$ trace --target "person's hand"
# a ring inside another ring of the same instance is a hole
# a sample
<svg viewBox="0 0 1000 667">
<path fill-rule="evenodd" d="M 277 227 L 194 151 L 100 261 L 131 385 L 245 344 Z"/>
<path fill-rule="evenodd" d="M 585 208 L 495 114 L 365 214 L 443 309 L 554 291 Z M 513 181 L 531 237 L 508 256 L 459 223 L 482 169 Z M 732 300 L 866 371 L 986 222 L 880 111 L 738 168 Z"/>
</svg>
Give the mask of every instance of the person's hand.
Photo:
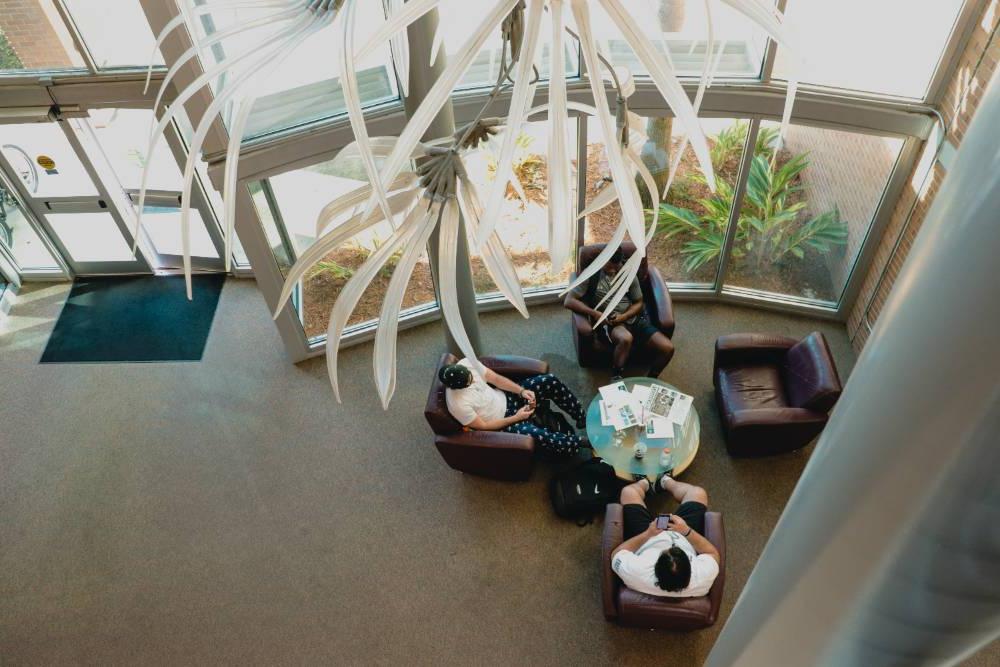
<svg viewBox="0 0 1000 667">
<path fill-rule="evenodd" d="M 620 317 L 618 313 L 610 313 L 606 319 L 610 326 L 614 326 L 620 323 L 618 318 Z"/>
<path fill-rule="evenodd" d="M 534 406 L 536 403 L 536 398 L 535 394 L 532 390 L 526 389 L 522 389 L 520 393 L 521 397 L 528 401 L 529 405 Z"/>
<path fill-rule="evenodd" d="M 657 527 L 657 519 L 654 519 L 649 525 L 646 532 L 651 536 L 654 536 L 660 533 L 665 532 Z"/>
<path fill-rule="evenodd" d="M 524 421 L 530 418 L 534 411 L 534 407 L 531 405 L 525 405 L 516 412 L 515 415 L 518 419 L 518 421 Z"/>
<path fill-rule="evenodd" d="M 690 528 L 684 519 L 676 514 L 671 514 L 668 525 L 669 525 L 669 530 L 676 532 L 682 535 L 686 535 L 690 530 Z"/>
</svg>

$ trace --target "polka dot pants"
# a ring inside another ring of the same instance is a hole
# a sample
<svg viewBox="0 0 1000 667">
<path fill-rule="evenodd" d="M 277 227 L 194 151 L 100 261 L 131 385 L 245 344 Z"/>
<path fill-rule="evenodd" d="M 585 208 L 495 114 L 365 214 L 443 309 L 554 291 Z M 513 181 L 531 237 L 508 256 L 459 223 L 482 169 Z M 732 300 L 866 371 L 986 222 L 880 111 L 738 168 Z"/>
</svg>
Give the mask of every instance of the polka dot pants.
<svg viewBox="0 0 1000 667">
<path fill-rule="evenodd" d="M 571 422 L 581 422 L 586 418 L 583 407 L 577 398 L 567 386 L 553 374 L 543 374 L 530 377 L 520 382 L 521 386 L 534 392 L 537 400 L 549 399 L 570 417 Z M 580 449 L 582 440 L 578 435 L 561 433 L 542 428 L 528 420 L 505 426 L 504 431 L 532 436 L 540 447 L 552 455 L 567 457 L 574 455 Z M 505 391 L 507 400 L 506 416 L 511 416 L 527 403 L 525 399 Z"/>
</svg>

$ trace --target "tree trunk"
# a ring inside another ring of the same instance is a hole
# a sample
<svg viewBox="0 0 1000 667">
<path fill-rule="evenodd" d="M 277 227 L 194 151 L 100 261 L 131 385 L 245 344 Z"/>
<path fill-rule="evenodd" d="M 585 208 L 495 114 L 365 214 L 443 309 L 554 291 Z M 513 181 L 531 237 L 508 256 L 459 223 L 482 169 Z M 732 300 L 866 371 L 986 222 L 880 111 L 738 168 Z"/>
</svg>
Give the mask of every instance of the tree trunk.
<svg viewBox="0 0 1000 667">
<path fill-rule="evenodd" d="M 652 117 L 647 120 L 646 131 L 648 138 L 641 152 L 643 162 L 650 171 L 661 195 L 667 183 L 670 163 L 672 122 L 672 117 Z M 685 20 L 686 0 L 660 0 L 657 9 L 657 15 L 660 31 L 664 33 L 676 33 L 682 30 Z M 651 207 L 652 201 L 644 183 L 639 179 L 638 183 L 644 206 Z"/>
<path fill-rule="evenodd" d="M 647 141 L 642 148 L 641 155 L 643 162 L 650 171 L 657 186 L 658 191 L 661 195 L 667 182 L 669 174 L 672 124 L 673 120 L 671 117 L 649 117 L 646 124 Z M 639 178 L 638 183 L 644 206 L 648 208 L 653 204 L 643 181 Z"/>
</svg>

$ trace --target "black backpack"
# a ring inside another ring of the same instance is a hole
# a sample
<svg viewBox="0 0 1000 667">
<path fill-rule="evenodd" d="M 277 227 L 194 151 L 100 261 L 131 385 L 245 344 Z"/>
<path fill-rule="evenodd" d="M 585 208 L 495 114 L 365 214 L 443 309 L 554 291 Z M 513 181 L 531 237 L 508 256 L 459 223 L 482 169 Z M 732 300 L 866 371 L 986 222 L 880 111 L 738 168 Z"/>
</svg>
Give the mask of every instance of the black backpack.
<svg viewBox="0 0 1000 667">
<path fill-rule="evenodd" d="M 618 501 L 621 490 L 626 483 L 617 477 L 613 467 L 599 458 L 593 458 L 572 465 L 554 475 L 550 482 L 550 496 L 554 510 L 558 516 L 576 521 L 578 525 L 583 526 L 592 522 L 595 514 L 603 511 L 607 504 Z"/>
</svg>

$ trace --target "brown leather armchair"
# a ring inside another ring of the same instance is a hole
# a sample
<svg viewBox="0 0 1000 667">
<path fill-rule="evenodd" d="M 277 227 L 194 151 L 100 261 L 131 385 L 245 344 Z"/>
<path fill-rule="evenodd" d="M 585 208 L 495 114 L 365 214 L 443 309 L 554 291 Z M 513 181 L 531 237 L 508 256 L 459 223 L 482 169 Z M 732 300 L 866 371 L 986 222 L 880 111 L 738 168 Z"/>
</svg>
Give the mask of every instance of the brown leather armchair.
<svg viewBox="0 0 1000 667">
<path fill-rule="evenodd" d="M 424 414 L 435 435 L 435 445 L 446 462 L 452 468 L 460 471 L 496 479 L 519 481 L 528 479 L 532 470 L 535 448 L 534 438 L 526 435 L 497 431 L 480 431 L 465 429 L 449 412 L 446 404 L 445 393 L 446 388 L 438 378 L 439 369 L 458 360 L 453 354 L 445 353 L 441 358 L 434 374 Z M 480 357 L 480 361 L 488 368 L 515 381 L 535 375 L 547 373 L 549 368 L 546 362 L 525 357 L 509 355 Z"/>
<path fill-rule="evenodd" d="M 733 456 L 758 456 L 787 452 L 804 446 L 818 436 L 828 421 L 828 414 L 841 394 L 842 386 L 829 347 L 822 333 L 814 332 L 801 341 L 788 337 L 760 334 L 737 334 L 720 337 L 716 342 L 713 378 L 716 398 L 728 450 Z"/>
<path fill-rule="evenodd" d="M 717 512 L 706 512 L 705 537 L 718 549 L 720 556 L 719 573 L 706 597 L 676 598 L 652 596 L 629 589 L 611 569 L 611 554 L 623 541 L 623 505 L 615 503 L 607 505 L 602 540 L 602 598 L 605 618 L 626 626 L 681 631 L 701 629 L 713 625 L 717 620 L 721 604 L 725 581 L 725 539 L 722 515 Z"/>
<path fill-rule="evenodd" d="M 648 266 L 646 258 L 643 258 L 637 275 L 649 321 L 670 339 L 675 329 L 675 323 L 670 295 L 665 282 L 657 268 Z M 572 324 L 572 334 L 580 367 L 610 367 L 612 360 L 612 347 L 595 336 L 589 318 L 571 312 Z M 606 246 L 606 244 L 595 244 L 581 247 L 579 251 L 576 270 L 570 277 L 570 283 L 588 266 Z M 643 348 L 634 347 L 630 355 L 629 364 L 645 364 L 650 362 L 647 351 Z M 621 248 L 626 259 L 636 251 L 632 242 L 623 242 Z"/>
</svg>

